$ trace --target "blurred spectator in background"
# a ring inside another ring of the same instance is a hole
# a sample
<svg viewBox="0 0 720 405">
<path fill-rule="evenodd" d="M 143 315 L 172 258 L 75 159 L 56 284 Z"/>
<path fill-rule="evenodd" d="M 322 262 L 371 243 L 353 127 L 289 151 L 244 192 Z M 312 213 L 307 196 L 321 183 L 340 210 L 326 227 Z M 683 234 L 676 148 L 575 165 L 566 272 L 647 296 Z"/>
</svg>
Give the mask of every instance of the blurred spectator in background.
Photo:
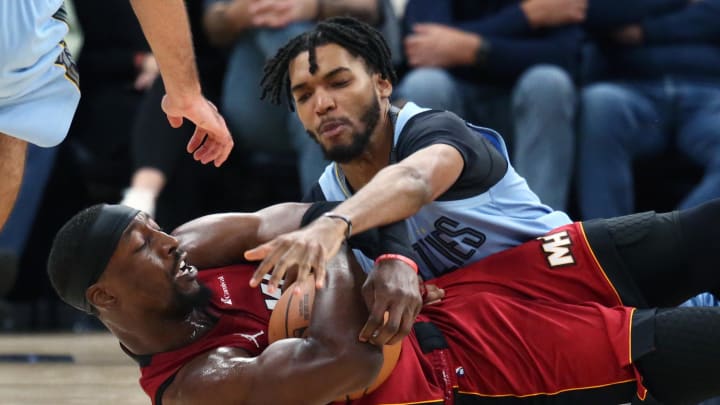
<svg viewBox="0 0 720 405">
<path fill-rule="evenodd" d="M 558 210 L 565 210 L 572 171 L 574 148 L 573 123 L 576 105 L 576 94 L 573 80 L 579 70 L 579 55 L 582 32 L 578 25 L 586 16 L 587 0 L 499 0 L 487 1 L 465 0 L 409 0 L 405 12 L 405 32 L 404 48 L 410 70 L 397 88 L 398 97 L 429 108 L 453 111 L 467 120 L 499 131 L 513 148 L 512 158 L 517 171 L 524 177 L 543 202 Z"/>
<path fill-rule="evenodd" d="M 705 170 L 702 179 L 677 207 L 687 208 L 720 196 L 720 23 L 720 0 L 612 1 L 597 0 L 590 3 L 587 26 L 598 44 L 587 52 L 589 65 L 596 68 L 587 72 L 596 82 L 583 89 L 578 168 L 578 190 L 580 211 L 584 219 L 624 215 L 636 211 L 632 165 L 639 158 L 661 155 L 669 150 L 680 152 Z"/>
<path fill-rule="evenodd" d="M 217 46 L 226 46 L 231 48 L 230 58 L 224 82 L 221 105 L 232 133 L 243 146 L 254 153 L 274 156 L 293 155 L 297 157 L 297 167 L 302 193 L 307 192 L 320 175 L 328 162 L 323 159 L 322 153 L 295 115 L 290 113 L 287 106 L 278 106 L 261 102 L 259 82 L 265 62 L 284 44 L 291 38 L 304 32 L 318 20 L 339 15 L 350 15 L 385 29 L 384 33 L 398 32 L 398 24 L 389 0 L 206 0 L 204 23 L 210 40 Z"/>
</svg>

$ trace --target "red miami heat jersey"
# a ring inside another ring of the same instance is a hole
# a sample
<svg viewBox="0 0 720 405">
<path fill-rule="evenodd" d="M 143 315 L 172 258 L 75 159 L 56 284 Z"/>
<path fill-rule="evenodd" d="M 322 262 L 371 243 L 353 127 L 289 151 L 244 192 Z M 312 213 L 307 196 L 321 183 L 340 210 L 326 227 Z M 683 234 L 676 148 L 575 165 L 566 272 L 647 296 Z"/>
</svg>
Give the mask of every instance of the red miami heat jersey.
<svg viewBox="0 0 720 405">
<path fill-rule="evenodd" d="M 633 308 L 623 306 L 618 294 L 589 248 L 580 224 L 572 224 L 557 229 L 544 236 L 515 248 L 493 255 L 470 266 L 439 277 L 431 281 L 445 290 L 447 296 L 438 304 L 424 307 L 417 321 L 431 321 L 444 335 L 448 348 L 423 353 L 415 333 L 405 339 L 400 359 L 394 371 L 380 388 L 351 404 L 464 404 L 475 403 L 524 404 L 528 403 L 579 404 L 616 404 L 630 402 L 636 393 L 644 400 L 645 390 L 637 381 L 637 374 L 630 357 L 630 336 Z"/>
<path fill-rule="evenodd" d="M 257 356 L 268 346 L 267 335 L 267 327 L 270 315 L 280 294 L 267 294 L 267 284 L 263 283 L 259 288 L 249 288 L 249 281 L 256 267 L 248 265 L 236 265 L 221 268 L 198 271 L 198 281 L 212 290 L 211 312 L 219 317 L 218 321 L 211 331 L 189 345 L 177 350 L 146 356 L 132 356 L 140 363 L 141 369 L 140 384 L 155 404 L 160 402 L 156 397 L 159 389 L 186 363 L 199 354 L 218 347 L 233 347 L 240 348 L 248 352 L 250 356 Z"/>
<path fill-rule="evenodd" d="M 448 347 L 423 352 L 422 336 L 414 332 L 405 339 L 397 366 L 385 383 L 375 391 L 351 403 L 355 405 L 408 404 L 530 403 L 557 404 L 612 404 L 629 402 L 636 391 L 644 398 L 644 388 L 638 383 L 630 352 L 630 332 L 633 308 L 623 306 L 619 295 L 598 263 L 586 240 L 580 224 L 572 224 L 557 229 L 535 240 L 491 256 L 466 268 L 456 270 L 431 281 L 447 292 L 441 303 L 424 307 L 417 322 L 432 322 L 444 337 Z M 157 393 L 184 364 L 199 354 L 221 346 L 240 347 L 254 357 L 267 347 L 267 325 L 271 311 L 278 297 L 266 294 L 264 288 L 252 289 L 247 284 L 255 268 L 244 265 L 201 271 L 197 277 L 214 292 L 213 307 L 220 315 L 217 325 L 199 340 L 181 349 L 151 356 L 135 356 L 141 364 L 141 386 L 157 404 Z"/>
</svg>

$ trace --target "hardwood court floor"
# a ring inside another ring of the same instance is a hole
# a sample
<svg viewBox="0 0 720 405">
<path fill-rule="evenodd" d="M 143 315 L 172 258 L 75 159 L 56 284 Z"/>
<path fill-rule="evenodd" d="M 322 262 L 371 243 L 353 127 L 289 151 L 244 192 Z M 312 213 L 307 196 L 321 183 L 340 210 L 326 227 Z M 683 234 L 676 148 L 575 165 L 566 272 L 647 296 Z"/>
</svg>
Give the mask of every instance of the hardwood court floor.
<svg viewBox="0 0 720 405">
<path fill-rule="evenodd" d="M 91 333 L 84 334 L 0 334 L 0 359 L 7 359 L 8 355 L 22 354 L 45 355 L 71 355 L 75 362 L 39 362 L 35 363 L 4 361 L 0 361 L 0 405 L 23 405 L 116 404 L 121 405 L 149 404 L 150 400 L 142 391 L 138 383 L 139 369 L 121 350 L 116 340 L 108 333 Z"/>
</svg>

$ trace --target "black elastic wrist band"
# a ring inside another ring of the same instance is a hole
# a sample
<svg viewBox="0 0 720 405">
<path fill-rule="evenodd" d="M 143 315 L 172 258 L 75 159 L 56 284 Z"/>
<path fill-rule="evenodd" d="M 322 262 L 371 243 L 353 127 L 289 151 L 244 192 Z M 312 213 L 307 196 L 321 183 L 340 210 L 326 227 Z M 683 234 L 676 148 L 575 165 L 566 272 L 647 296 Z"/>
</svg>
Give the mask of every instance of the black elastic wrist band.
<svg viewBox="0 0 720 405">
<path fill-rule="evenodd" d="M 352 234 L 352 224 L 351 220 L 347 217 L 342 215 L 330 212 L 326 212 L 321 216 L 335 219 L 339 219 L 343 221 L 347 224 L 347 228 L 345 238 L 346 240 L 350 238 Z"/>
</svg>

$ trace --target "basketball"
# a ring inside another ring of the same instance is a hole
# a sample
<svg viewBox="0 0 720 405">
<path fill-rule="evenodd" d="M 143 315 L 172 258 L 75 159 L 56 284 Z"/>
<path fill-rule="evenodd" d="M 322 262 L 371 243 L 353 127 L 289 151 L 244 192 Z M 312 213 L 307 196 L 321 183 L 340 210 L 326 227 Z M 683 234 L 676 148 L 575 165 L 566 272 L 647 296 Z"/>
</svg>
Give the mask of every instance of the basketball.
<svg viewBox="0 0 720 405">
<path fill-rule="evenodd" d="M 301 283 L 301 293 L 297 295 L 292 293 L 295 284 L 288 287 L 276 304 L 271 316 L 268 328 L 268 336 L 270 344 L 280 339 L 294 337 L 299 338 L 304 337 L 310 322 L 315 291 L 315 279 L 311 276 Z M 380 371 L 374 382 L 363 390 L 351 393 L 344 397 L 336 399 L 339 401 L 353 400 L 373 391 L 381 385 L 389 376 L 395 367 L 399 358 L 402 344 L 398 343 L 393 345 L 387 345 L 383 347 L 384 362 Z"/>
<path fill-rule="evenodd" d="M 314 299 L 315 290 L 314 287 L 315 278 L 311 274 L 302 285 L 302 292 L 299 296 L 291 293 L 297 283 L 295 283 L 285 290 L 273 309 L 268 328 L 268 338 L 270 343 L 285 338 L 303 338 L 306 330 L 309 325 Z"/>
</svg>

